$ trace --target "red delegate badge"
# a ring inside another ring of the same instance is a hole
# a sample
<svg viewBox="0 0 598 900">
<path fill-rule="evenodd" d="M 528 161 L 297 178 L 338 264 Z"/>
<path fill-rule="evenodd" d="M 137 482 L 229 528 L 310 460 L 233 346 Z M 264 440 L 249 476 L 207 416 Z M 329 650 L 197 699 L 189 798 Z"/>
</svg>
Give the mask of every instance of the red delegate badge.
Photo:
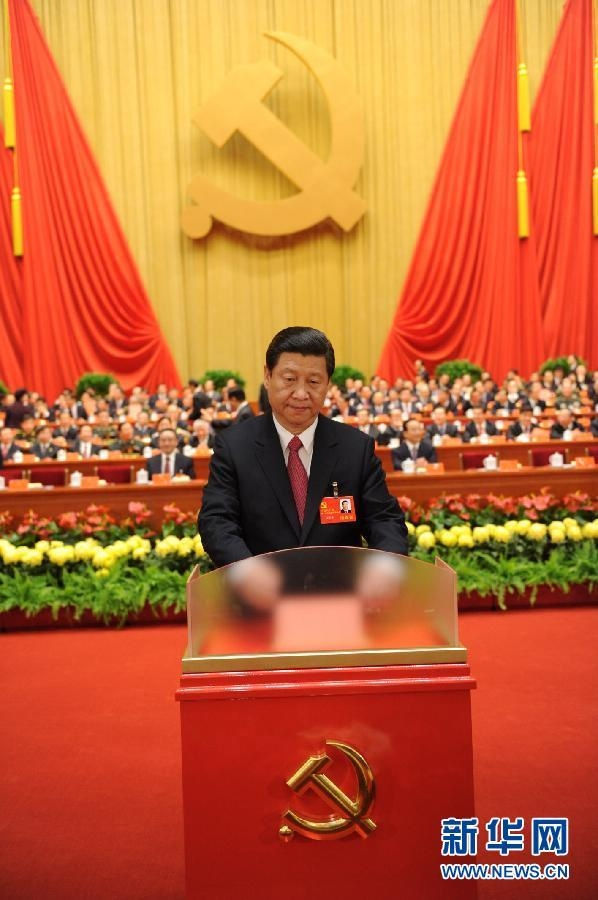
<svg viewBox="0 0 598 900">
<path fill-rule="evenodd" d="M 354 500 L 352 496 L 339 496 L 337 497 L 324 497 L 320 504 L 320 518 L 321 524 L 334 524 L 346 522 L 355 522 L 356 520 Z"/>
</svg>

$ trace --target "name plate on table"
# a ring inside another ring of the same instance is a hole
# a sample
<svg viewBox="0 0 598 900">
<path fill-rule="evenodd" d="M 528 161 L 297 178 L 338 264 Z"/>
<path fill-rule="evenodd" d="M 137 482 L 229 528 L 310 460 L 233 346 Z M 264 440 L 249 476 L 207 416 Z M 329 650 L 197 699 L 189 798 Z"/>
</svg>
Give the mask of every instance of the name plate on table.
<svg viewBox="0 0 598 900">
<path fill-rule="evenodd" d="M 521 468 L 521 464 L 518 460 L 514 459 L 504 459 L 499 461 L 499 471 L 516 471 Z"/>
<path fill-rule="evenodd" d="M 98 487 L 100 481 L 99 476 L 81 476 L 81 487 L 86 488 L 91 488 Z"/>
<path fill-rule="evenodd" d="M 590 456 L 583 457 L 577 457 L 574 459 L 574 463 L 577 468 L 589 468 L 594 467 L 596 463 L 594 457 Z"/>
<path fill-rule="evenodd" d="M 7 483 L 8 490 L 26 490 L 29 483 L 27 479 L 13 479 Z"/>
<path fill-rule="evenodd" d="M 172 476 L 168 473 L 157 473 L 152 476 L 152 482 L 159 485 L 168 484 L 172 481 Z"/>
</svg>

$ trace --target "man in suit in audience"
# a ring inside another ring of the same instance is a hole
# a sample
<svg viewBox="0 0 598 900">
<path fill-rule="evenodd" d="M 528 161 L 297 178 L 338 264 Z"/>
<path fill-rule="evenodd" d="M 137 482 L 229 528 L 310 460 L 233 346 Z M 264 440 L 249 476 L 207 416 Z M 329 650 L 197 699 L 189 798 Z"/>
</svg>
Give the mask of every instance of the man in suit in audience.
<svg viewBox="0 0 598 900">
<path fill-rule="evenodd" d="M 390 411 L 390 422 L 387 424 L 382 423 L 377 426 L 378 432 L 376 439 L 376 443 L 380 446 L 398 446 L 403 432 L 403 415 L 400 409 L 395 408 Z"/>
<path fill-rule="evenodd" d="M 367 436 L 377 440 L 378 436 L 378 429 L 371 421 L 370 411 L 363 407 L 359 407 L 356 412 L 357 424 L 358 429 Z"/>
<path fill-rule="evenodd" d="M 507 439 L 512 440 L 522 440 L 526 439 L 531 440 L 532 434 L 537 424 L 533 417 L 532 407 L 529 405 L 524 405 L 521 409 L 519 419 L 510 426 L 507 432 Z"/>
<path fill-rule="evenodd" d="M 74 425 L 70 413 L 67 411 L 63 411 L 59 413 L 57 427 L 53 430 L 52 435 L 55 442 L 57 438 L 62 438 L 64 442 L 63 446 L 76 440 L 78 435 L 77 429 Z"/>
<path fill-rule="evenodd" d="M 177 451 L 177 437 L 173 428 L 164 428 L 159 435 L 159 454 L 148 459 L 146 466 L 150 478 L 157 474 L 168 474 L 174 477 L 178 475 L 187 475 L 190 479 L 195 479 L 195 471 L 193 461 L 183 454 Z"/>
<path fill-rule="evenodd" d="M 415 463 L 423 461 L 433 463 L 437 462 L 437 454 L 432 442 L 424 437 L 424 426 L 420 421 L 412 419 L 406 422 L 403 436 L 403 440 L 399 447 L 392 450 L 393 469 L 401 469 L 405 460 L 410 459 Z"/>
<path fill-rule="evenodd" d="M 13 430 L 7 427 L 3 427 L 0 432 L 0 466 L 11 460 L 19 448 L 14 442 L 13 437 Z"/>
<path fill-rule="evenodd" d="M 569 408 L 556 409 L 556 421 L 552 426 L 550 432 L 550 438 L 556 440 L 561 440 L 566 439 L 571 435 L 573 431 L 584 431 L 583 427 L 575 420 L 574 416 Z"/>
<path fill-rule="evenodd" d="M 94 436 L 91 425 L 86 424 L 81 426 L 78 439 L 74 441 L 71 445 L 72 452 L 80 454 L 84 458 L 90 458 L 98 454 L 100 448 L 99 444 Z"/>
<path fill-rule="evenodd" d="M 326 336 L 316 329 L 300 326 L 285 329 L 274 336 L 266 352 L 265 381 L 272 412 L 246 422 L 242 428 L 229 428 L 218 434 L 198 523 L 203 545 L 218 567 L 267 552 L 303 546 L 362 546 L 362 536 L 372 548 L 407 554 L 408 548 L 405 520 L 396 499 L 390 495 L 379 459 L 374 455 L 374 441 L 353 427 L 333 421 L 320 414 L 335 365 L 333 348 Z M 340 496 L 352 497 L 356 521 L 322 522 L 319 514 L 322 498 L 332 496 L 336 485 Z"/>
<path fill-rule="evenodd" d="M 254 413 L 250 405 L 246 399 L 245 391 L 239 387 L 229 388 L 228 395 L 229 404 L 234 417 L 231 424 L 240 424 L 245 421 L 254 417 Z"/>
<path fill-rule="evenodd" d="M 451 437 L 459 437 L 459 431 L 457 425 L 448 421 L 445 407 L 441 405 L 436 405 L 432 413 L 432 424 L 427 429 L 427 437 L 432 440 L 436 436 L 442 437 L 446 436 Z"/>
<path fill-rule="evenodd" d="M 52 443 L 51 436 L 51 428 L 47 425 L 43 425 L 38 428 L 36 434 L 36 440 L 33 444 L 30 452 L 37 458 L 41 460 L 50 459 L 56 459 L 57 453 L 57 447 Z"/>
<path fill-rule="evenodd" d="M 212 450 L 214 445 L 214 436 L 209 423 L 200 418 L 193 421 L 192 433 L 187 444 L 195 449 Z"/>
<path fill-rule="evenodd" d="M 482 435 L 495 436 L 498 434 L 496 427 L 492 421 L 485 419 L 484 412 L 482 406 L 477 406 L 472 408 L 472 419 L 465 427 L 462 436 L 464 443 L 477 442 Z"/>
</svg>

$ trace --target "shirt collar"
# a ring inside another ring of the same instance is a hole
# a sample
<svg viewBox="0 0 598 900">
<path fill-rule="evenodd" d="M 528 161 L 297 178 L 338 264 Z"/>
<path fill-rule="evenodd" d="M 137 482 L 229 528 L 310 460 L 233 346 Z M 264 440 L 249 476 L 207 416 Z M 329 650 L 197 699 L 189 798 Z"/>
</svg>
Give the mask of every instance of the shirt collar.
<svg viewBox="0 0 598 900">
<path fill-rule="evenodd" d="M 313 447 L 315 432 L 318 422 L 317 415 L 314 422 L 306 429 L 298 435 L 307 453 L 311 454 Z M 287 431 L 277 420 L 273 413 L 273 419 L 275 427 L 279 437 L 283 453 L 287 450 L 289 443 L 294 436 L 291 432 Z"/>
</svg>

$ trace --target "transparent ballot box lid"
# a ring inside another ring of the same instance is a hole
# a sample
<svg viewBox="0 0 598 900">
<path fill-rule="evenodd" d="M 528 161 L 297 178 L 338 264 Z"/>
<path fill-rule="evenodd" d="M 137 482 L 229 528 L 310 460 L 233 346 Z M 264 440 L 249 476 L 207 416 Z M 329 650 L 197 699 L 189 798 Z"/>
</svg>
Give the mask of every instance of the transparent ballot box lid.
<svg viewBox="0 0 598 900">
<path fill-rule="evenodd" d="M 202 575 L 196 567 L 187 583 L 188 644 L 183 661 L 183 672 L 239 671 L 292 668 L 465 662 L 467 653 L 458 640 L 456 582 L 455 572 L 438 558 L 434 564 L 381 551 L 346 547 L 308 547 L 275 552 L 247 559 Z"/>
</svg>

